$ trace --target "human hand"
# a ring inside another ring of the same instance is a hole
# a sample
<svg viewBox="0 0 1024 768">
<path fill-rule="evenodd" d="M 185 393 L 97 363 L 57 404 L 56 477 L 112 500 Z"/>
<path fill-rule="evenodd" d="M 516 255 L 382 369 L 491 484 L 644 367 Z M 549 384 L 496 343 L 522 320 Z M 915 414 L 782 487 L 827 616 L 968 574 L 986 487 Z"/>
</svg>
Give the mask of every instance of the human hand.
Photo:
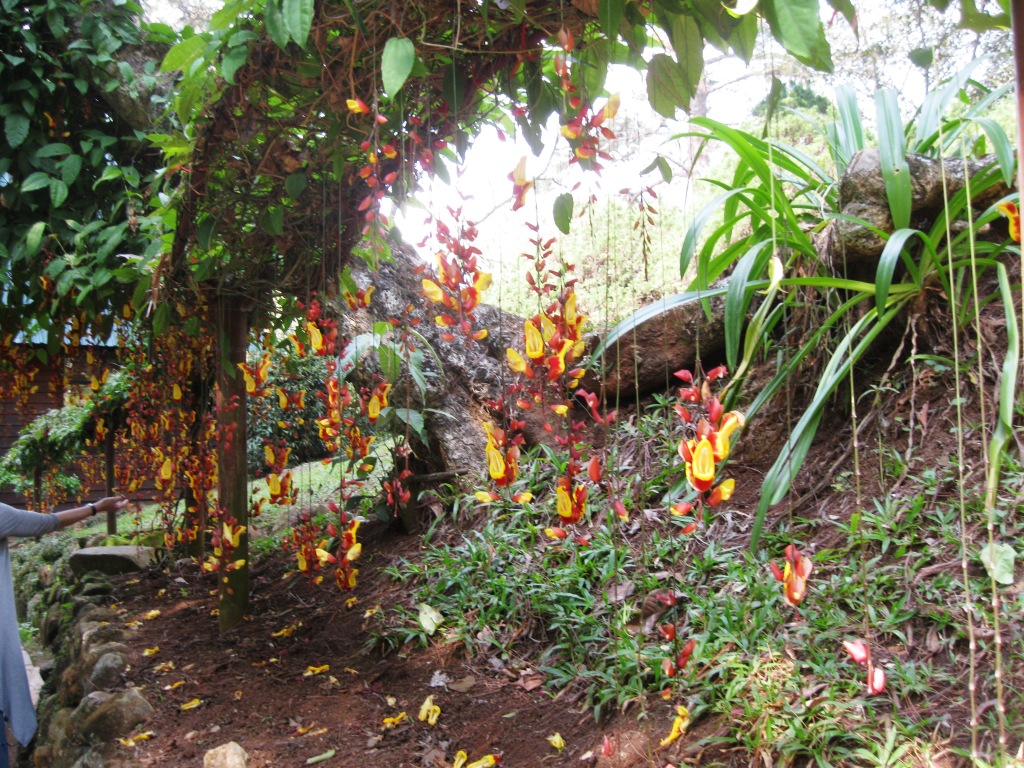
<svg viewBox="0 0 1024 768">
<path fill-rule="evenodd" d="M 122 495 L 117 496 L 106 497 L 99 500 L 93 504 L 97 514 L 120 510 L 129 504 L 129 499 Z"/>
</svg>

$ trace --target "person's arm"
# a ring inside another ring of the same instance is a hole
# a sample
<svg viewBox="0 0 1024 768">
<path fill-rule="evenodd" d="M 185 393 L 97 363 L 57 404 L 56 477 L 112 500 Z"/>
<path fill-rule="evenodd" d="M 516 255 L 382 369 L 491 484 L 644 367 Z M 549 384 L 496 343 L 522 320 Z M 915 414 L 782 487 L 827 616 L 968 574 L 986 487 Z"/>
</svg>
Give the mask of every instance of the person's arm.
<svg viewBox="0 0 1024 768">
<path fill-rule="evenodd" d="M 59 527 L 64 528 L 99 514 L 121 509 L 129 503 L 128 499 L 122 495 L 112 497 L 106 497 L 94 503 L 88 503 L 83 506 L 61 511 L 54 514 L 59 519 Z"/>
</svg>

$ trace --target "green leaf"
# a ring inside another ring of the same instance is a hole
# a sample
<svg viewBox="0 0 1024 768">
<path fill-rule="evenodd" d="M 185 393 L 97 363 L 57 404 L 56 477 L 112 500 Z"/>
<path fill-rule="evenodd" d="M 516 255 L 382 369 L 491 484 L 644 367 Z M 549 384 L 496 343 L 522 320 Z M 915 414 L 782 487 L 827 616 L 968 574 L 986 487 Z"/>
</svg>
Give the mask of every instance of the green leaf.
<svg viewBox="0 0 1024 768">
<path fill-rule="evenodd" d="M 46 222 L 40 221 L 33 224 L 28 231 L 25 238 L 25 246 L 29 256 L 33 256 L 38 252 L 46 226 Z"/>
<path fill-rule="evenodd" d="M 457 112 L 462 108 L 465 97 L 466 87 L 466 76 L 463 68 L 454 63 L 445 68 L 442 84 L 442 95 L 451 110 Z"/>
<path fill-rule="evenodd" d="M 770 125 L 776 110 L 784 94 L 785 89 L 781 80 L 773 74 L 770 90 L 766 100 L 766 105 L 765 124 L 761 136 L 762 139 L 767 138 Z"/>
<path fill-rule="evenodd" d="M 416 58 L 415 46 L 412 41 L 406 38 L 389 38 L 385 44 L 381 62 L 382 83 L 386 94 L 393 99 L 401 89 L 412 71 Z"/>
<path fill-rule="evenodd" d="M 932 64 L 934 60 L 934 48 L 930 47 L 919 47 L 912 50 L 908 53 L 908 57 L 913 64 L 922 69 L 927 70 Z"/>
<path fill-rule="evenodd" d="M 307 178 L 305 174 L 301 172 L 297 172 L 289 175 L 285 180 L 285 187 L 287 196 L 293 200 L 298 198 L 307 186 Z"/>
<path fill-rule="evenodd" d="M 80 173 L 83 163 L 83 159 L 80 155 L 72 154 L 66 157 L 61 163 L 61 177 L 65 184 L 69 186 L 73 184 L 77 179 Z"/>
<path fill-rule="evenodd" d="M 389 381 L 394 382 L 398 380 L 402 370 L 402 359 L 400 355 L 393 347 L 388 344 L 382 344 L 377 349 L 379 363 L 382 375 Z"/>
<path fill-rule="evenodd" d="M 1016 553 L 1012 546 L 1002 543 L 994 543 L 990 545 L 986 544 L 980 551 L 980 558 L 990 577 L 998 583 L 1005 585 L 1013 584 Z"/>
<path fill-rule="evenodd" d="M 202 55 L 206 45 L 205 39 L 199 35 L 194 35 L 173 46 L 167 53 L 161 65 L 161 71 L 166 73 L 186 69 Z"/>
<path fill-rule="evenodd" d="M 598 5 L 598 17 L 602 31 L 610 40 L 614 40 L 618 37 L 618 33 L 625 10 L 625 4 L 624 0 L 599 0 Z"/>
<path fill-rule="evenodd" d="M 773 36 L 787 51 L 804 64 L 825 71 L 832 71 L 832 63 L 829 49 L 820 15 L 819 0 L 762 0 L 761 8 Z"/>
<path fill-rule="evenodd" d="M 21 185 L 20 190 L 23 193 L 35 191 L 49 186 L 51 176 L 41 171 L 37 171 L 29 175 Z"/>
<path fill-rule="evenodd" d="M 234 77 L 235 73 L 246 63 L 248 56 L 248 47 L 243 45 L 231 48 L 224 57 L 221 64 L 221 73 L 227 83 L 235 85 Z"/>
<path fill-rule="evenodd" d="M 72 148 L 66 143 L 50 143 L 43 146 L 36 150 L 35 155 L 38 158 L 52 157 L 57 156 L 72 154 Z"/>
<path fill-rule="evenodd" d="M 427 443 L 424 418 L 421 412 L 405 408 L 393 408 L 394 415 L 408 425 L 417 435 L 422 442 Z"/>
<path fill-rule="evenodd" d="M 554 221 L 558 229 L 565 234 L 569 234 L 574 205 L 574 200 L 571 193 L 564 193 L 556 197 L 553 206 L 553 213 Z"/>
<path fill-rule="evenodd" d="M 895 90 L 887 88 L 877 91 L 875 95 L 876 107 L 876 120 L 879 137 L 880 159 L 885 190 L 895 230 L 909 228 L 912 197 L 912 185 L 906 158 L 906 141 Z"/>
<path fill-rule="evenodd" d="M 688 82 L 684 72 L 676 61 L 666 54 L 656 54 L 648 64 L 647 83 L 647 90 L 649 102 L 656 112 L 667 118 L 674 118 L 676 107 L 689 108 L 690 91 Z"/>
<path fill-rule="evenodd" d="M 286 48 L 290 40 L 289 32 L 285 22 L 281 5 L 281 0 L 268 0 L 265 10 L 265 22 L 267 31 L 273 41 L 279 48 L 284 49 Z"/>
<path fill-rule="evenodd" d="M 61 179 L 52 178 L 49 185 L 50 191 L 51 204 L 53 208 L 58 208 L 64 203 L 68 196 L 68 187 Z"/>
<path fill-rule="evenodd" d="M 5 133 L 7 141 L 11 148 L 16 148 L 24 142 L 28 135 L 30 127 L 30 122 L 28 117 L 22 114 L 15 113 L 13 114 L 8 114 L 5 119 Z"/>
<path fill-rule="evenodd" d="M 260 225 L 267 233 L 274 236 L 278 236 L 282 234 L 284 230 L 284 209 L 278 205 L 266 211 L 260 219 Z"/>
<path fill-rule="evenodd" d="M 282 11 L 285 25 L 291 38 L 300 46 L 304 46 L 308 37 L 312 24 L 314 9 L 314 0 L 282 0 Z"/>
<path fill-rule="evenodd" d="M 171 314 L 171 309 L 169 304 L 165 303 L 157 304 L 154 314 L 153 327 L 153 331 L 156 336 L 162 336 L 167 330 L 170 324 Z"/>
<path fill-rule="evenodd" d="M 433 635 L 444 620 L 443 616 L 438 610 L 426 603 L 418 603 L 418 612 L 419 622 L 428 635 Z"/>
</svg>

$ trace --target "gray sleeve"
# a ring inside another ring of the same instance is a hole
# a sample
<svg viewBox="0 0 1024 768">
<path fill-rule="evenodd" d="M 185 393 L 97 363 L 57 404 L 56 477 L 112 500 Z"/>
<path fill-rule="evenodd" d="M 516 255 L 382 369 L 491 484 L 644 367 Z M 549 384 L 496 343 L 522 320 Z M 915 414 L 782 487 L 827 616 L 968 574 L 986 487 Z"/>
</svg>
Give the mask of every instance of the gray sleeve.
<svg viewBox="0 0 1024 768">
<path fill-rule="evenodd" d="M 17 509 L 5 504 L 0 504 L 0 538 L 39 536 L 56 530 L 59 526 L 60 522 L 55 514 L 44 514 Z"/>
</svg>

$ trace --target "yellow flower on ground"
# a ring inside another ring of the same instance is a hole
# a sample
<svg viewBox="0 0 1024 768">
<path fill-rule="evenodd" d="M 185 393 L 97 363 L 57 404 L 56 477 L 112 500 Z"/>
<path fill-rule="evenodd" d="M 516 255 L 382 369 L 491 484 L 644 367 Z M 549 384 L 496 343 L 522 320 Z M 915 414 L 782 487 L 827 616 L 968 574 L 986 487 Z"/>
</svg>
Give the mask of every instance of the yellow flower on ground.
<svg viewBox="0 0 1024 768">
<path fill-rule="evenodd" d="M 547 737 L 548 742 L 550 743 L 552 747 L 559 751 L 565 750 L 566 744 L 561 734 L 557 732 Z"/>
<path fill-rule="evenodd" d="M 317 666 L 309 665 L 303 674 L 304 677 L 317 676 L 330 670 L 330 664 L 322 664 L 324 665 Z"/>
<path fill-rule="evenodd" d="M 183 711 L 194 709 L 202 705 L 203 701 L 199 698 L 195 698 L 190 701 L 181 705 L 180 708 Z"/>
<path fill-rule="evenodd" d="M 406 719 L 407 713 L 403 711 L 398 714 L 397 716 L 384 718 L 382 724 L 384 729 L 391 729 L 395 727 Z"/>
<path fill-rule="evenodd" d="M 669 746 L 681 737 L 685 733 L 690 721 L 690 715 L 687 709 L 682 706 L 677 706 L 677 714 L 669 734 L 659 743 L 661 747 Z"/>
<path fill-rule="evenodd" d="M 424 701 L 418 713 L 418 719 L 422 722 L 426 722 L 432 726 L 436 725 L 441 713 L 440 707 L 433 702 L 433 696 L 429 695 Z"/>
<path fill-rule="evenodd" d="M 143 654 L 144 657 L 150 657 L 156 655 L 160 650 L 159 645 L 154 647 L 144 649 Z"/>
</svg>

